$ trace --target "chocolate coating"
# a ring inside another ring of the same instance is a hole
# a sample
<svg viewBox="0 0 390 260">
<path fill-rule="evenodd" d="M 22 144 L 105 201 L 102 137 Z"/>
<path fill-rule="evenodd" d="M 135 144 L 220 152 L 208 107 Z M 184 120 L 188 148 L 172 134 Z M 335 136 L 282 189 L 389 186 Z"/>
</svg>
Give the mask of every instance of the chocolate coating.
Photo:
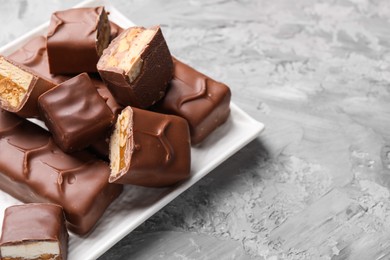
<svg viewBox="0 0 390 260">
<path fill-rule="evenodd" d="M 91 154 L 85 151 L 78 152 L 71 155 L 64 153 L 53 141 L 50 133 L 30 122 L 0 109 L 0 188 L 14 197 L 26 203 L 35 202 L 49 202 L 61 205 L 65 212 L 69 230 L 79 234 L 84 234 L 90 231 L 112 201 L 120 195 L 123 186 L 107 183 L 110 173 L 107 163 L 97 159 Z"/>
<path fill-rule="evenodd" d="M 55 12 L 52 15 L 47 37 L 47 46 L 49 66 L 51 74 L 64 74 L 90 72 L 97 72 L 96 65 L 102 53 L 103 49 L 107 47 L 110 40 L 110 24 L 103 6 L 90 8 L 78 8 Z"/>
<path fill-rule="evenodd" d="M 128 72 L 114 65 L 110 64 L 110 61 L 115 60 L 114 64 L 121 63 L 129 49 L 123 50 L 121 46 L 128 46 L 132 43 L 126 38 L 132 35 L 134 30 L 146 29 L 142 27 L 131 27 L 122 32 L 119 36 L 115 38 L 105 50 L 97 65 L 99 73 L 109 88 L 114 97 L 116 98 L 117 102 L 124 106 L 130 105 L 134 107 L 143 108 L 149 107 L 159 100 L 164 96 L 167 85 L 172 77 L 173 66 L 169 50 L 162 33 L 160 27 L 153 27 L 149 30 L 155 30 L 156 32 L 154 36 L 148 44 L 146 44 L 140 56 L 142 63 L 139 73 L 134 80 L 130 82 Z"/>
<path fill-rule="evenodd" d="M 111 137 L 110 144 L 111 175 L 109 179 L 110 182 L 139 185 L 153 187 L 169 186 L 190 177 L 190 168 L 191 160 L 190 141 L 188 125 L 186 121 L 180 117 L 169 115 L 165 115 L 141 109 L 127 107 L 123 110 L 128 112 L 130 117 L 126 125 L 125 120 L 116 124 L 116 129 Z M 119 158 L 115 152 L 118 148 L 115 139 L 116 134 L 121 134 L 126 142 L 126 147 L 122 147 Z M 117 175 L 115 175 L 113 162 L 124 162 L 124 167 L 122 167 Z M 119 124 L 123 125 L 124 129 L 123 133 L 117 132 Z M 119 121 L 121 116 L 118 116 Z"/>
<path fill-rule="evenodd" d="M 103 99 L 99 94 L 96 88 L 93 84 L 87 73 L 82 73 L 46 92 L 39 97 L 39 106 L 41 113 L 41 117 L 52 134 L 57 145 L 65 152 L 72 152 L 83 149 L 93 143 L 100 138 L 104 138 L 114 120 L 114 115 Z"/>
<path fill-rule="evenodd" d="M 28 82 L 26 81 L 27 84 L 25 92 L 22 99 L 18 101 L 16 106 L 10 104 L 6 99 L 0 98 L 0 107 L 8 111 L 18 114 L 19 116 L 28 118 L 33 117 L 39 117 L 38 104 L 38 98 L 41 94 L 54 87 L 53 83 L 41 77 L 36 74 L 30 69 L 10 59 L 0 55 L 0 59 L 3 63 L 9 65 L 3 65 L 1 69 L 13 71 L 7 75 L 0 75 L 0 88 L 3 88 L 7 83 L 10 87 L 12 85 L 14 89 L 18 88 L 14 83 L 9 84 L 9 82 L 13 82 L 17 81 L 22 78 L 21 73 L 25 74 L 30 75 L 32 81 Z M 15 91 L 13 90 L 11 93 Z"/>
<path fill-rule="evenodd" d="M 59 245 L 60 254 L 58 259 L 67 260 L 68 233 L 66 227 L 65 217 L 62 207 L 58 205 L 49 203 L 30 203 L 32 204 L 17 205 L 9 207 L 5 210 L 0 242 L 0 246 L 24 244 L 33 243 L 39 241 L 48 241 L 57 242 Z"/>
<path fill-rule="evenodd" d="M 189 124 L 191 135 L 191 141 L 193 145 L 198 144 L 204 140 L 209 134 L 226 121 L 230 113 L 230 106 L 231 93 L 229 87 L 208 77 L 189 66 L 174 58 L 174 76 L 169 86 L 165 96 L 153 109 L 158 112 L 176 115 L 185 118 Z"/>
</svg>

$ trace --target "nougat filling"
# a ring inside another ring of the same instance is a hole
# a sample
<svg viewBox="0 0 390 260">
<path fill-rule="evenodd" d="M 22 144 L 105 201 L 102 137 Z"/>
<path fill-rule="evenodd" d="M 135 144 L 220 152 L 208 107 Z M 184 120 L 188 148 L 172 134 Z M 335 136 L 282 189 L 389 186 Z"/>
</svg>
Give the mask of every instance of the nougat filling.
<svg viewBox="0 0 390 260">
<path fill-rule="evenodd" d="M 110 163 L 111 173 L 109 179 L 110 182 L 112 182 L 119 178 L 122 174 L 122 173 L 127 171 L 130 165 L 131 157 L 134 148 L 132 123 L 133 119 L 133 112 L 130 107 L 126 107 L 118 117 L 116 122 L 115 127 L 110 139 L 110 146 L 109 144 L 110 152 L 109 156 L 110 158 Z"/>
<path fill-rule="evenodd" d="M 12 64 L 7 61 L 2 57 L 0 57 L 0 98 L 2 103 L 9 107 L 16 109 L 18 108 L 24 99 L 30 85 L 33 79 L 32 75 L 24 71 Z"/>
<path fill-rule="evenodd" d="M 138 27 L 134 27 L 134 28 L 127 33 L 128 34 L 122 36 L 117 45 L 115 51 L 114 49 L 107 62 L 107 66 L 111 67 L 115 67 L 120 69 L 124 71 L 128 77 L 130 83 L 134 81 L 139 75 L 141 71 L 143 65 L 143 61 L 141 55 L 145 49 L 149 44 L 155 35 L 157 31 L 155 28 L 149 29 Z"/>
<path fill-rule="evenodd" d="M 24 243 L 20 243 L 2 246 L 0 251 L 1 253 L 2 259 L 9 259 L 16 260 L 14 259 L 29 260 L 42 259 L 46 260 L 53 259 L 61 259 L 60 249 L 59 245 L 57 241 L 25 241 Z"/>
</svg>

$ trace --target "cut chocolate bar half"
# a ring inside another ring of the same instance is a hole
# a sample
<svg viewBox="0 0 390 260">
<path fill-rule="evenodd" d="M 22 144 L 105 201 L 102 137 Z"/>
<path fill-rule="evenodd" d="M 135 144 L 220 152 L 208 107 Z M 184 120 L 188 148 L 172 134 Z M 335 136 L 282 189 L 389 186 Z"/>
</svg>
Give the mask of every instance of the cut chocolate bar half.
<svg viewBox="0 0 390 260">
<path fill-rule="evenodd" d="M 47 259 L 63 260 L 67 259 L 68 234 L 65 223 L 64 213 L 62 209 L 59 205 L 48 203 L 30 203 L 32 204 L 18 205 L 8 207 L 5 211 L 2 230 L 2 235 L 0 239 L 0 255 L 2 260 L 24 260 Z"/>
<path fill-rule="evenodd" d="M 47 44 L 48 60 L 51 74 L 63 74 L 89 72 L 97 72 L 96 65 L 105 48 L 107 47 L 110 41 L 110 25 L 107 14 L 103 6 L 88 8 L 77 8 L 54 12 L 52 15 L 47 37 Z"/>
<path fill-rule="evenodd" d="M 167 85 L 172 78 L 173 68 L 173 64 L 169 50 L 159 26 L 155 26 L 150 28 L 138 27 L 131 27 L 124 31 L 117 37 L 113 40 L 104 52 L 97 65 L 98 70 L 102 78 L 108 85 L 111 91 L 119 103 L 125 106 L 130 105 L 135 107 L 144 108 L 149 107 L 164 96 Z"/>
<path fill-rule="evenodd" d="M 19 65 L 7 58 L 0 55 L 0 106 L 5 110 L 16 113 L 23 117 L 39 117 L 38 106 L 38 96 L 55 86 L 54 84 L 36 75 L 26 68 Z"/>
<path fill-rule="evenodd" d="M 126 107 L 118 117 L 113 133 L 110 140 L 110 161 L 111 173 L 109 178 L 109 182 L 155 187 L 168 186 L 188 178 L 190 175 L 190 165 L 191 161 L 190 150 L 190 139 L 187 121 L 177 116 L 166 115 L 130 107 Z"/>
</svg>

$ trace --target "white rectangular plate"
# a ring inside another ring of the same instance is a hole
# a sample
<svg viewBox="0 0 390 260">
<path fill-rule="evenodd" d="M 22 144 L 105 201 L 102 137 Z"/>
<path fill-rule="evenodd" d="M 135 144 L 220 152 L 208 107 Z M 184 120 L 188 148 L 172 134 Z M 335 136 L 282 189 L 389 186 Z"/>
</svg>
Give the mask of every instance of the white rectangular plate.
<svg viewBox="0 0 390 260">
<path fill-rule="evenodd" d="M 169 188 L 145 188 L 133 186 L 127 186 L 121 196 L 109 207 L 92 232 L 86 236 L 80 237 L 71 233 L 68 260 L 89 259 L 96 259 L 125 236 L 166 205 L 194 184 L 220 164 L 247 144 L 257 136 L 264 128 L 263 124 L 254 120 L 239 108 L 235 104 L 231 103 L 231 115 L 226 123 L 210 135 L 200 146 L 192 148 L 191 178 L 179 185 Z M 101 0 L 95 1 L 86 1 L 76 7 L 104 5 L 110 13 L 110 20 L 125 28 L 135 25 L 124 16 L 107 1 Z M 49 23 L 47 22 L 29 33 L 17 39 L 4 47 L 0 48 L 0 53 L 6 55 L 11 53 L 23 45 L 26 41 L 35 36 L 40 35 L 45 35 Z M 9 206 L 22 203 L 0 191 L 0 229 L 2 224 L 4 209 Z"/>
</svg>

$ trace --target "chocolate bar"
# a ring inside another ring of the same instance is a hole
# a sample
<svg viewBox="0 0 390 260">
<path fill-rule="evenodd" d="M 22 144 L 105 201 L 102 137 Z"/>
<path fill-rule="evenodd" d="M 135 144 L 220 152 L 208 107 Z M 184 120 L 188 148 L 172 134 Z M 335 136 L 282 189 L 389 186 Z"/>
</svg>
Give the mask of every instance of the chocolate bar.
<svg viewBox="0 0 390 260">
<path fill-rule="evenodd" d="M 169 115 L 165 115 L 145 110 L 130 107 L 126 107 L 118 117 L 114 130 L 110 139 L 110 162 L 111 174 L 109 178 L 109 182 L 155 187 L 168 186 L 186 179 L 190 176 L 190 141 L 188 125 L 186 121 L 180 117 Z"/>
<path fill-rule="evenodd" d="M 193 145 L 201 143 L 209 134 L 226 121 L 230 113 L 230 106 L 231 92 L 229 87 L 208 77 L 189 66 L 174 58 L 174 75 L 165 96 L 153 109 L 158 112 L 176 115 L 185 118 L 189 124 L 191 135 L 191 141 Z"/>
<path fill-rule="evenodd" d="M 99 73 L 111 91 L 113 95 L 120 104 L 124 106 L 130 105 L 134 107 L 142 108 L 146 108 L 152 105 L 163 97 L 165 93 L 166 87 L 172 77 L 173 65 L 169 50 L 162 33 L 160 27 L 156 26 L 149 29 L 141 27 L 133 27 L 129 28 L 116 37 L 104 51 L 97 65 Z"/>
<path fill-rule="evenodd" d="M 96 65 L 104 49 L 108 46 L 110 39 L 110 25 L 107 14 L 102 6 L 90 8 L 78 8 L 55 12 L 52 15 L 47 36 L 47 46 L 49 66 L 51 74 L 64 74 L 90 72 L 97 72 Z"/>
<path fill-rule="evenodd" d="M 59 205 L 48 203 L 30 203 L 32 204 L 17 205 L 8 207 L 5 211 L 2 229 L 2 235 L 0 239 L 0 255 L 2 260 L 29 260 L 44 259 L 67 260 L 68 233 L 65 224 L 64 212 Z"/>
<path fill-rule="evenodd" d="M 55 86 L 54 84 L 40 77 L 27 68 L 21 65 L 16 63 L 5 57 L 0 55 L 0 107 L 8 111 L 16 113 L 20 116 L 25 117 L 39 117 L 38 106 L 38 96 Z"/>
<path fill-rule="evenodd" d="M 97 159 L 90 153 L 84 150 L 70 155 L 63 152 L 54 142 L 49 132 L 30 122 L 0 109 L 0 189 L 25 203 L 38 202 L 49 202 L 61 205 L 65 212 L 69 230 L 81 235 L 90 231 L 113 200 L 118 197 L 122 190 L 122 186 L 108 183 L 110 172 L 109 165 L 105 162 Z"/>
<path fill-rule="evenodd" d="M 84 73 L 72 78 L 41 95 L 38 100 L 42 118 L 48 128 L 53 135 L 54 140 L 61 149 L 66 152 L 73 152 L 85 148 L 100 138 L 104 138 L 107 132 L 114 120 L 114 115 L 103 99 L 99 94 L 96 88 L 93 84 L 87 73 Z"/>
</svg>

